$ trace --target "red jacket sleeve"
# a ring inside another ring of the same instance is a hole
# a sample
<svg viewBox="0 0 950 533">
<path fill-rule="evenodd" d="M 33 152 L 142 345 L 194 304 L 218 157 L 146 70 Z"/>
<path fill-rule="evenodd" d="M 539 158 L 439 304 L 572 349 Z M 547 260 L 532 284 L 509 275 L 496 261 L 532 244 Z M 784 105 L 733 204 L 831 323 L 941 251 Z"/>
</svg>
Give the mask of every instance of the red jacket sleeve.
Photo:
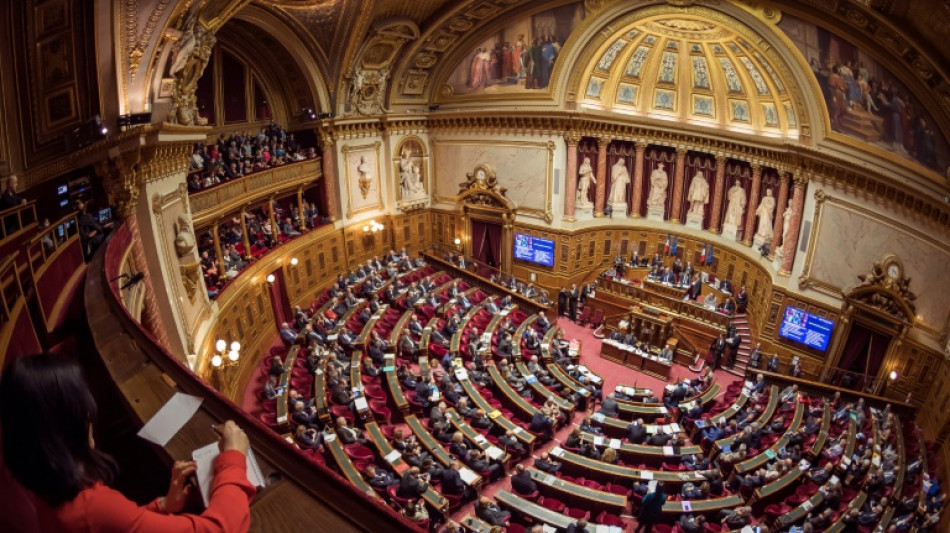
<svg viewBox="0 0 950 533">
<path fill-rule="evenodd" d="M 72 502 L 60 509 L 62 521 L 66 531 L 84 531 L 99 533 L 240 533 L 248 531 L 250 524 L 250 502 L 257 490 L 247 481 L 245 456 L 237 451 L 227 451 L 219 455 L 214 462 L 215 473 L 209 505 L 205 511 L 199 515 L 189 514 L 173 515 L 156 512 L 154 502 L 140 507 L 113 489 L 100 485 L 85 490 Z"/>
</svg>

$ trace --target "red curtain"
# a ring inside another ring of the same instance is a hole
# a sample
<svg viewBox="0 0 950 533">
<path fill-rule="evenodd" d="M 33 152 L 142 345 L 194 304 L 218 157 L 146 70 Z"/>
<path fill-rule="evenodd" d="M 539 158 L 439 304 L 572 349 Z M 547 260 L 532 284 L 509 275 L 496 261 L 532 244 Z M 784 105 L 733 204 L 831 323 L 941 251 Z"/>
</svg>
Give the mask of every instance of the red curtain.
<svg viewBox="0 0 950 533">
<path fill-rule="evenodd" d="M 494 223 L 476 221 L 472 221 L 472 235 L 473 257 L 478 261 L 492 267 L 498 268 L 501 263 L 501 239 L 502 229 L 500 224 Z"/>
<path fill-rule="evenodd" d="M 282 323 L 289 322 L 290 312 L 290 304 L 285 289 L 284 277 L 282 268 L 279 268 L 272 272 L 274 276 L 274 282 L 270 284 L 270 294 L 273 311 L 277 328 L 279 330 Z"/>
<path fill-rule="evenodd" d="M 488 249 L 486 235 L 486 224 L 478 221 L 472 221 L 472 236 L 472 251 L 474 259 L 483 263 L 487 263 L 486 257 Z"/>
<path fill-rule="evenodd" d="M 489 265 L 496 268 L 500 268 L 501 264 L 501 254 L 502 228 L 500 224 L 494 223 L 488 223 L 486 226 L 486 237 L 488 250 L 491 255 L 485 262 Z"/>
<path fill-rule="evenodd" d="M 848 339 L 842 352 L 839 367 L 842 370 L 863 375 L 875 376 L 880 368 L 891 339 L 886 335 L 871 330 L 855 322 L 849 333 Z M 862 384 L 864 380 L 858 378 L 853 382 L 857 385 Z"/>
</svg>

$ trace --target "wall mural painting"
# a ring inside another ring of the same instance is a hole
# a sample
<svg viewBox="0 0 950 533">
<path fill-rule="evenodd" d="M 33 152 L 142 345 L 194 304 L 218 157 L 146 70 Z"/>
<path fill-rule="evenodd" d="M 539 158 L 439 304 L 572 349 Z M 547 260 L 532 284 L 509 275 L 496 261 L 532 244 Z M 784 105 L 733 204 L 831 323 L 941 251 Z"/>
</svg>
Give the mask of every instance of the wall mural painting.
<svg viewBox="0 0 950 533">
<path fill-rule="evenodd" d="M 559 52 L 571 33 L 583 19 L 585 14 L 583 3 L 576 2 L 522 18 L 502 28 L 479 44 L 454 70 L 447 81 L 456 95 L 506 93 L 547 89 Z"/>
<path fill-rule="evenodd" d="M 940 172 L 950 164 L 950 148 L 931 117 L 918 100 L 891 72 L 885 69 L 863 50 L 835 34 L 795 17 L 784 16 L 779 26 L 797 46 L 808 62 L 823 94 L 833 130 L 916 162 Z"/>
</svg>

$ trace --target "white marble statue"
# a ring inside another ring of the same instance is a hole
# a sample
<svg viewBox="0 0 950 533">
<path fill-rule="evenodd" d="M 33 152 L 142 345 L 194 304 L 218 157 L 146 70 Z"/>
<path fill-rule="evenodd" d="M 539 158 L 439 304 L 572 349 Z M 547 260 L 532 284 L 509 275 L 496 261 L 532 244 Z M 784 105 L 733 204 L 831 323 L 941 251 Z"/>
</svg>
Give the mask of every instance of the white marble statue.
<svg viewBox="0 0 950 533">
<path fill-rule="evenodd" d="M 655 170 L 651 173 L 650 180 L 651 185 L 647 201 L 647 207 L 664 207 L 666 202 L 668 182 L 668 176 L 664 169 L 664 163 L 661 162 Z"/>
<path fill-rule="evenodd" d="M 746 194 L 744 190 L 740 185 L 738 180 L 735 180 L 733 187 L 728 190 L 728 201 L 724 219 L 724 225 L 730 225 L 736 227 L 740 226 L 742 221 L 742 217 L 744 213 L 747 200 Z"/>
<path fill-rule="evenodd" d="M 689 214 L 700 216 L 704 216 L 704 209 L 709 200 L 709 186 L 707 181 L 702 172 L 697 170 L 688 191 L 687 200 L 690 203 Z"/>
<path fill-rule="evenodd" d="M 773 231 L 773 213 L 776 205 L 776 201 L 774 197 L 771 189 L 767 189 L 765 194 L 756 210 L 756 214 L 759 218 L 757 230 L 754 236 L 764 240 L 772 239 Z"/>
<path fill-rule="evenodd" d="M 787 237 L 790 225 L 790 221 L 792 214 L 792 201 L 793 200 L 789 199 L 788 203 L 783 215 L 782 243 L 783 246 Z"/>
<path fill-rule="evenodd" d="M 359 174 L 358 182 L 360 191 L 364 199 L 366 199 L 372 183 L 372 169 L 370 164 L 367 160 L 366 156 L 360 156 L 360 162 L 356 169 Z"/>
<path fill-rule="evenodd" d="M 400 170 L 399 173 L 400 189 L 402 200 L 413 199 L 418 196 L 423 192 L 421 181 L 421 172 L 419 168 L 410 158 L 408 150 L 403 150 L 400 159 L 399 166 Z"/>
<path fill-rule="evenodd" d="M 577 194 L 577 206 L 588 207 L 592 205 L 589 199 L 589 189 L 592 183 L 596 183 L 596 179 L 594 173 L 589 157 L 585 157 L 583 162 L 579 170 L 579 178 Z"/>
<path fill-rule="evenodd" d="M 608 201 L 611 205 L 618 204 L 626 204 L 626 196 L 627 186 L 630 182 L 630 177 L 626 167 L 624 159 L 620 157 L 612 168 L 611 173 L 611 184 L 610 193 Z"/>
</svg>

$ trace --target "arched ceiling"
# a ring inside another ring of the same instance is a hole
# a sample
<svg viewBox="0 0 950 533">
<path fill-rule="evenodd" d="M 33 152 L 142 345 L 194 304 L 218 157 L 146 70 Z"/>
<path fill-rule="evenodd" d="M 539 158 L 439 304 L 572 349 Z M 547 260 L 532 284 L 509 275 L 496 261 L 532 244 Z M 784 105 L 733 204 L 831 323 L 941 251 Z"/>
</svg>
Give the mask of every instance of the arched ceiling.
<svg viewBox="0 0 950 533">
<path fill-rule="evenodd" d="M 731 26 L 699 16 L 678 14 L 647 17 L 619 29 L 604 42 L 585 69 L 577 93 L 580 107 L 626 113 L 794 139 L 798 137 L 798 109 L 790 95 L 796 81 L 784 73 L 790 69 L 775 66 L 781 60 L 764 41 L 747 38 L 736 31 L 737 24 Z"/>
</svg>

